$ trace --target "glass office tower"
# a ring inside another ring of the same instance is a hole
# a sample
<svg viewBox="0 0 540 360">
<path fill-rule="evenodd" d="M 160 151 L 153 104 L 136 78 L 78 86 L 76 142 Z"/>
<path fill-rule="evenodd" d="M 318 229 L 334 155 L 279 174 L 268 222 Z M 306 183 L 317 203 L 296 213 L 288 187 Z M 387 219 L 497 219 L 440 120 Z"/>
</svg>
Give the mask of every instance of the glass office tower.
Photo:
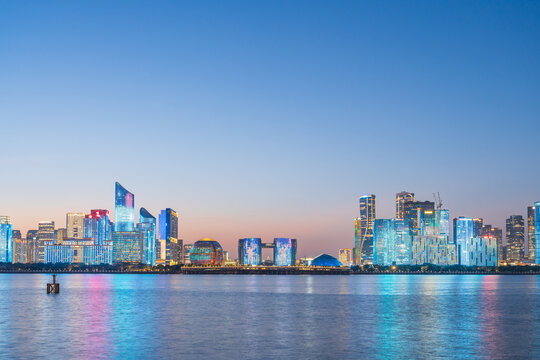
<svg viewBox="0 0 540 360">
<path fill-rule="evenodd" d="M 134 195 L 117 182 L 115 184 L 115 231 L 120 231 L 124 232 L 129 231 L 133 231 L 135 226 L 134 205 Z"/>
<path fill-rule="evenodd" d="M 458 253 L 458 260 L 460 265 L 469 266 L 469 251 L 468 247 L 470 243 L 470 239 L 474 238 L 474 224 L 472 218 L 458 217 L 460 218 L 454 218 L 454 243 L 456 244 Z"/>
<path fill-rule="evenodd" d="M 274 265 L 279 266 L 294 266 L 296 263 L 296 247 L 297 243 L 296 239 L 286 238 L 274 238 Z"/>
<path fill-rule="evenodd" d="M 240 265 L 244 265 L 257 266 L 261 264 L 261 248 L 262 250 L 261 238 L 242 238 L 244 239 L 239 239 L 238 246 L 239 259 Z"/>
<path fill-rule="evenodd" d="M 373 263 L 373 224 L 376 217 L 376 198 L 374 194 L 362 196 L 359 200 L 360 216 L 355 222 L 356 231 L 355 238 L 355 260 L 357 265 L 368 264 Z"/>
<path fill-rule="evenodd" d="M 528 237 L 527 241 L 526 254 L 528 259 L 534 262 L 535 260 L 535 210 L 534 206 L 529 206 L 527 209 L 527 229 Z"/>
<path fill-rule="evenodd" d="M 379 265 L 389 266 L 394 264 L 399 265 L 406 265 L 410 264 L 411 242 L 408 224 L 404 219 L 376 219 L 374 222 L 374 240 L 373 263 Z"/>
<path fill-rule="evenodd" d="M 512 215 L 506 221 L 506 257 L 507 261 L 512 262 L 519 262 L 523 260 L 524 257 L 525 239 L 524 231 L 525 233 L 524 220 L 521 215 Z"/>
<path fill-rule="evenodd" d="M 0 262 L 11 263 L 13 254 L 13 243 L 12 238 L 13 234 L 12 225 L 10 224 L 10 220 L 8 216 L 0 216 Z"/>
<path fill-rule="evenodd" d="M 178 214 L 172 208 L 167 208 L 161 211 L 159 218 L 158 236 L 160 243 L 164 243 L 164 245 L 160 247 L 166 251 L 160 253 L 161 260 L 165 261 L 170 265 L 180 264 L 183 260 L 183 241 L 178 238 Z"/>
<path fill-rule="evenodd" d="M 111 234 L 112 230 L 112 225 L 109 216 L 109 211 L 104 209 L 96 209 L 91 211 L 91 213 L 85 216 L 84 223 L 84 238 L 89 238 L 93 239 L 95 245 L 103 245 L 106 241 L 110 241 L 112 238 Z"/>
<path fill-rule="evenodd" d="M 415 198 L 415 194 L 409 192 L 403 191 L 401 192 L 396 194 L 396 218 L 399 219 L 404 219 L 404 204 L 407 202 L 413 202 Z"/>
<path fill-rule="evenodd" d="M 154 266 L 156 262 L 156 218 L 149 213 L 145 208 L 140 208 L 139 229 L 143 232 L 142 237 L 143 241 L 142 248 L 142 259 L 144 264 L 148 264 Z"/>
</svg>

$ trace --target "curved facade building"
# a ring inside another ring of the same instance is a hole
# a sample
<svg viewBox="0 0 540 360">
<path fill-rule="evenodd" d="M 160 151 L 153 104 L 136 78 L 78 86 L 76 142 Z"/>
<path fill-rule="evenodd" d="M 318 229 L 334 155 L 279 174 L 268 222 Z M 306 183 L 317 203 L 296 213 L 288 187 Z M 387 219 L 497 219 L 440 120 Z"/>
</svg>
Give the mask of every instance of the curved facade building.
<svg viewBox="0 0 540 360">
<path fill-rule="evenodd" d="M 144 264 L 148 264 L 154 266 L 156 261 L 156 218 L 149 213 L 145 208 L 141 208 L 139 218 L 139 225 L 138 225 L 143 233 L 142 238 L 143 243 L 142 246 L 142 260 Z"/>
<path fill-rule="evenodd" d="M 310 266 L 331 267 L 339 267 L 343 266 L 342 263 L 332 256 L 327 254 L 321 254 L 312 260 Z"/>
<path fill-rule="evenodd" d="M 190 261 L 192 265 L 199 266 L 220 266 L 223 261 L 223 251 L 221 245 L 216 241 L 210 238 L 204 238 L 194 243 L 190 251 Z"/>
<path fill-rule="evenodd" d="M 135 224 L 134 217 L 134 195 L 117 182 L 115 184 L 115 231 L 122 231 L 120 232 L 133 231 Z"/>
</svg>

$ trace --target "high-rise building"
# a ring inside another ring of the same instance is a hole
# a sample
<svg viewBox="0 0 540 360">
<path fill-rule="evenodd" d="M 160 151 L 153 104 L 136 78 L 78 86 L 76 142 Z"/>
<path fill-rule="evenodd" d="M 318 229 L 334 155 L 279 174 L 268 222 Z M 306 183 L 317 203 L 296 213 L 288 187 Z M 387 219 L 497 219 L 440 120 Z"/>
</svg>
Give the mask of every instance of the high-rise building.
<svg viewBox="0 0 540 360">
<path fill-rule="evenodd" d="M 55 237 L 57 244 L 61 244 L 65 238 L 69 238 L 67 236 L 67 229 L 65 228 L 60 228 L 55 230 Z"/>
<path fill-rule="evenodd" d="M 393 265 L 408 265 L 411 261 L 411 242 L 408 222 L 402 219 L 376 219 L 374 222 L 374 237 L 373 264 L 388 266 Z"/>
<path fill-rule="evenodd" d="M 530 205 L 527 209 L 527 229 L 528 229 L 527 233 L 528 237 L 526 245 L 527 245 L 525 250 L 526 256 L 528 260 L 535 261 L 535 207 Z"/>
<path fill-rule="evenodd" d="M 81 212 L 70 212 L 66 214 L 66 222 L 67 238 L 81 239 L 84 238 L 84 225 L 85 213 Z"/>
<path fill-rule="evenodd" d="M 26 263 L 38 263 L 38 251 L 39 247 L 38 234 L 38 230 L 28 230 L 27 232 L 25 241 L 26 245 L 26 252 L 25 257 Z"/>
<path fill-rule="evenodd" d="M 500 265 L 505 259 L 505 248 L 503 245 L 503 238 L 502 229 L 485 224 L 482 228 L 480 232 L 480 237 L 491 237 L 496 239 L 497 246 L 498 262 Z"/>
<path fill-rule="evenodd" d="M 134 195 L 117 182 L 115 184 L 115 231 L 128 232 L 134 230 L 135 223 L 134 206 Z"/>
<path fill-rule="evenodd" d="M 359 200 L 360 213 L 360 217 L 355 220 L 355 260 L 357 265 L 369 264 L 373 263 L 373 224 L 376 217 L 376 198 L 374 194 L 361 196 Z"/>
<path fill-rule="evenodd" d="M 422 236 L 415 236 L 412 241 L 411 258 L 411 264 L 416 265 L 431 264 L 443 266 L 454 265 L 458 264 L 458 255 L 456 245 L 451 241 L 447 235 L 426 235 Z"/>
<path fill-rule="evenodd" d="M 24 263 L 26 262 L 25 257 L 25 251 L 26 251 L 25 247 L 26 243 L 22 238 L 20 230 L 12 230 L 12 237 L 13 249 L 12 262 L 15 263 Z"/>
<path fill-rule="evenodd" d="M 352 250 L 348 248 L 344 248 L 346 249 L 339 249 L 338 258 L 339 261 L 345 266 L 350 266 L 354 263 L 353 262 Z"/>
<path fill-rule="evenodd" d="M 296 260 L 297 240 L 289 238 L 274 238 L 273 249 L 274 247 L 274 257 L 273 261 L 274 265 L 279 266 L 293 266 L 296 264 Z"/>
<path fill-rule="evenodd" d="M 482 237 L 474 237 L 468 240 L 468 266 L 498 266 L 497 243 L 495 237 L 487 236 L 487 235 Z"/>
<path fill-rule="evenodd" d="M 140 208 L 139 224 L 139 228 L 142 233 L 142 237 L 143 241 L 142 246 L 142 263 L 154 266 L 156 263 L 156 218 L 149 213 L 145 208 Z"/>
<path fill-rule="evenodd" d="M 460 218 L 454 218 L 453 222 L 454 232 L 454 243 L 456 244 L 458 255 L 458 262 L 460 265 L 469 266 L 469 251 L 468 247 L 470 243 L 470 239 L 474 238 L 474 224 L 472 218 L 458 217 Z"/>
<path fill-rule="evenodd" d="M 12 238 L 13 234 L 12 226 L 10 222 L 10 218 L 7 216 L 0 216 L 0 262 L 4 262 L 11 263 L 13 259 L 13 242 Z"/>
<path fill-rule="evenodd" d="M 38 231 L 37 235 L 38 239 L 38 247 L 37 262 L 42 263 L 44 262 L 44 246 L 46 241 L 56 241 L 55 234 L 55 225 L 54 221 L 40 221 L 38 224 Z"/>
<path fill-rule="evenodd" d="M 142 247 L 143 239 L 141 239 L 142 232 L 136 231 L 129 231 L 125 232 L 117 231 L 112 232 L 113 253 L 112 251 L 113 259 L 113 263 L 143 263 L 142 254 Z"/>
<path fill-rule="evenodd" d="M 169 208 L 164 209 L 166 210 L 162 210 L 159 216 L 159 225 L 158 230 L 160 243 L 165 241 L 165 246 L 161 245 L 162 250 L 164 247 L 166 252 L 160 251 L 161 260 L 164 260 L 167 264 L 172 265 L 178 264 L 182 262 L 184 256 L 183 253 L 183 241 L 178 238 L 178 214 L 173 210 Z"/>
<path fill-rule="evenodd" d="M 256 266 L 260 265 L 262 261 L 261 257 L 261 253 L 262 245 L 261 238 L 243 238 L 238 240 L 238 250 L 239 264 L 242 265 Z"/>
<path fill-rule="evenodd" d="M 404 204 L 407 202 L 414 202 L 415 196 L 415 194 L 409 192 L 403 191 L 401 192 L 396 194 L 396 218 L 399 219 L 404 219 Z"/>
<path fill-rule="evenodd" d="M 112 224 L 109 217 L 109 211 L 104 209 L 95 209 L 91 210 L 90 214 L 85 215 L 84 222 L 84 238 L 88 238 L 93 239 L 96 245 L 103 245 L 106 241 L 111 241 L 112 237 Z"/>
<path fill-rule="evenodd" d="M 480 237 L 481 230 L 483 226 L 483 218 L 473 218 L 473 227 L 474 237 Z"/>
<path fill-rule="evenodd" d="M 437 230 L 437 234 L 450 237 L 450 221 L 449 210 L 445 209 L 440 209 L 435 211 L 436 221 Z"/>
<path fill-rule="evenodd" d="M 536 202 L 535 203 L 534 207 L 535 209 L 535 264 L 540 264 L 540 201 Z"/>
<path fill-rule="evenodd" d="M 506 221 L 506 258 L 508 262 L 519 262 L 523 261 L 524 255 L 525 240 L 524 235 L 524 218 L 520 215 L 512 215 Z"/>
<path fill-rule="evenodd" d="M 430 201 L 413 201 L 404 203 L 404 219 L 409 226 L 410 231 L 412 236 L 419 236 L 423 234 L 426 223 L 434 219 L 435 209 L 435 203 Z"/>
</svg>

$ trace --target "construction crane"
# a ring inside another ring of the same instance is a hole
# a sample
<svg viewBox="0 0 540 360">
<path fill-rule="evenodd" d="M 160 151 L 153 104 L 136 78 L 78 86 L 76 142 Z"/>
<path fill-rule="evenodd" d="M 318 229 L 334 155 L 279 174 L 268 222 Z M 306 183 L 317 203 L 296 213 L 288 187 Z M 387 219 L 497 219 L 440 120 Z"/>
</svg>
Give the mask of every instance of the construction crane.
<svg viewBox="0 0 540 360">
<path fill-rule="evenodd" d="M 441 199 L 440 194 L 438 191 L 437 194 L 433 193 L 434 198 L 436 207 L 437 210 L 441 210 L 442 208 L 443 203 Z"/>
</svg>

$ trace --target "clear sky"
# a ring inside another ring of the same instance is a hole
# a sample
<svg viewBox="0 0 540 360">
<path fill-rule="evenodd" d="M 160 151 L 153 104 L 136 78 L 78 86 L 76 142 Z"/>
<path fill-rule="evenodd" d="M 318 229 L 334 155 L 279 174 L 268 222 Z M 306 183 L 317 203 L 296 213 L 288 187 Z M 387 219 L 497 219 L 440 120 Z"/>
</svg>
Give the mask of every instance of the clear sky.
<svg viewBox="0 0 540 360">
<path fill-rule="evenodd" d="M 369 193 L 377 194 L 377 217 L 393 217 L 395 193 L 404 190 L 415 192 L 419 200 L 433 200 L 432 192 L 439 192 L 452 216 L 484 217 L 486 222 L 501 227 L 510 214 L 526 215 L 526 206 L 540 199 L 540 159 L 540 2 L 516 1 L 152 1 L 0 1 L 0 215 L 10 215 L 15 228 L 25 231 L 36 227 L 39 220 L 53 220 L 65 228 L 65 212 L 104 208 L 113 210 L 115 180 L 134 193 L 137 210 L 142 205 L 157 217 L 159 210 L 170 206 L 180 214 L 180 235 L 187 244 L 203 237 L 214 237 L 235 257 L 238 237 L 297 237 L 300 256 L 331 253 L 354 244 L 353 218 L 358 215 L 358 196 Z"/>
</svg>

